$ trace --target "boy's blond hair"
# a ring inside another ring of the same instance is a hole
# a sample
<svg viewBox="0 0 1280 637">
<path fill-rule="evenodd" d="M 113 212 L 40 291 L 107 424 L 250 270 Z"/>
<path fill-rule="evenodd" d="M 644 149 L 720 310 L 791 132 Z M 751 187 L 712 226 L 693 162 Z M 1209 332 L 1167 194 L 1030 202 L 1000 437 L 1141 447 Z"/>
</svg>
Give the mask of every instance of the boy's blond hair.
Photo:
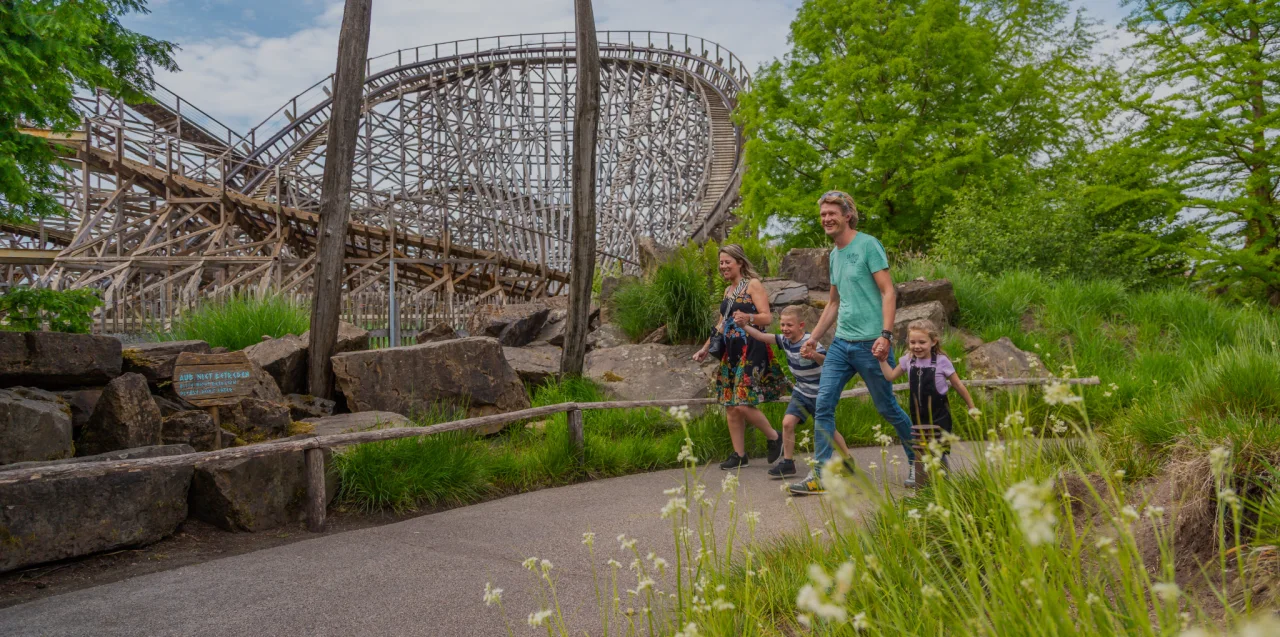
<svg viewBox="0 0 1280 637">
<path fill-rule="evenodd" d="M 787 305 L 789 306 L 784 306 L 780 312 L 780 316 L 785 317 L 790 317 L 796 320 L 801 324 L 805 323 L 803 312 L 801 311 L 800 306 L 794 305 Z"/>
</svg>

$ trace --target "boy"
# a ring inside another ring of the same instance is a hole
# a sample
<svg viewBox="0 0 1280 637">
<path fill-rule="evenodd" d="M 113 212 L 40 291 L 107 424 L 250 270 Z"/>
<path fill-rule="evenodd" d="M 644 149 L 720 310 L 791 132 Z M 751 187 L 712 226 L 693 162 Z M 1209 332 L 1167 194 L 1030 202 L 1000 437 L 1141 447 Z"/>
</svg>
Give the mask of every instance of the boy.
<svg viewBox="0 0 1280 637">
<path fill-rule="evenodd" d="M 786 354 L 790 368 L 795 379 L 791 399 L 782 422 L 783 428 L 783 458 L 767 472 L 772 479 L 780 479 L 796 475 L 793 457 L 795 441 L 795 428 L 815 413 L 815 403 L 826 349 L 818 342 L 812 354 L 801 354 L 802 347 L 811 335 L 805 332 L 805 323 L 799 306 L 786 306 L 781 310 L 780 317 L 781 335 L 767 334 L 750 325 L 742 326 L 747 334 L 758 341 L 778 345 Z M 837 431 L 834 435 L 834 440 L 847 459 L 851 457 L 842 435 Z"/>
</svg>

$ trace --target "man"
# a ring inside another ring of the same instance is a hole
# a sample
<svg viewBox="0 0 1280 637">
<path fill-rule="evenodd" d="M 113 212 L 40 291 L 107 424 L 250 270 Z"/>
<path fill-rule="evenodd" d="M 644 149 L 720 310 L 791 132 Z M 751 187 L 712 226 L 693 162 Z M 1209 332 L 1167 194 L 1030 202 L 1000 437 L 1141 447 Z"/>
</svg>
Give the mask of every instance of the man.
<svg viewBox="0 0 1280 637">
<path fill-rule="evenodd" d="M 884 378 L 879 361 L 887 358 L 890 365 L 895 365 L 892 350 L 893 327 L 896 309 L 896 294 L 889 271 L 885 250 L 878 240 L 857 230 L 858 212 L 851 197 L 842 191 L 829 191 L 818 200 L 822 227 L 835 246 L 830 255 L 830 299 L 804 347 L 812 350 L 834 322 L 837 332 L 827 353 L 816 402 L 815 425 L 815 467 L 804 480 L 788 487 L 795 494 L 816 494 L 824 492 L 820 479 L 822 466 L 831 458 L 836 408 L 845 385 L 856 375 L 861 375 L 879 412 L 895 429 L 903 443 L 910 469 L 906 483 L 909 488 L 915 485 L 910 418 L 895 399 L 892 383 Z"/>
</svg>

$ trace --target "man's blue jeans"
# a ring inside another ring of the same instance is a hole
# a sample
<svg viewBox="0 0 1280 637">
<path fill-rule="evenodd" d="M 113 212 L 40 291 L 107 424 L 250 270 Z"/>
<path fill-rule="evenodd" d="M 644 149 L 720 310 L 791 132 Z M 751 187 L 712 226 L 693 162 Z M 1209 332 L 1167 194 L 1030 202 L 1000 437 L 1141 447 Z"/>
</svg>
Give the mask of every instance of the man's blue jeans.
<svg viewBox="0 0 1280 637">
<path fill-rule="evenodd" d="M 856 375 L 861 374 L 879 413 L 892 425 L 903 443 L 908 463 L 913 461 L 911 422 L 908 415 L 895 398 L 892 384 L 883 374 L 879 362 L 872 353 L 873 341 L 849 341 L 836 338 L 828 350 L 824 361 L 816 403 L 815 424 L 815 458 L 818 471 L 832 457 L 835 426 L 835 413 L 843 388 Z M 887 362 L 892 368 L 897 363 L 891 350 Z"/>
</svg>

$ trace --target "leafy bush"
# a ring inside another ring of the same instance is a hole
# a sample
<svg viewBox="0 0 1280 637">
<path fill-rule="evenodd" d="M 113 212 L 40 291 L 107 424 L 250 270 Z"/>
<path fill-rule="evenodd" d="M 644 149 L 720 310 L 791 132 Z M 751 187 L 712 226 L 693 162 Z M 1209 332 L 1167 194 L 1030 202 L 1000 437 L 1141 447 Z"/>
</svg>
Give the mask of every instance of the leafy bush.
<svg viewBox="0 0 1280 637">
<path fill-rule="evenodd" d="M 307 307 L 297 304 L 285 297 L 276 295 L 257 296 L 237 294 L 222 300 L 206 302 L 175 320 L 169 331 L 154 335 L 161 340 L 203 340 L 213 347 L 224 347 L 232 351 L 239 350 L 262 341 L 263 336 L 276 338 L 289 334 L 301 334 L 309 329 L 310 312 Z"/>
<path fill-rule="evenodd" d="M 92 326 L 92 311 L 104 303 L 93 289 L 60 290 L 20 287 L 11 290 L 0 298 L 0 317 L 7 322 L 6 328 L 15 331 L 27 331 L 40 330 L 46 322 L 52 332 L 88 333 Z"/>
</svg>

